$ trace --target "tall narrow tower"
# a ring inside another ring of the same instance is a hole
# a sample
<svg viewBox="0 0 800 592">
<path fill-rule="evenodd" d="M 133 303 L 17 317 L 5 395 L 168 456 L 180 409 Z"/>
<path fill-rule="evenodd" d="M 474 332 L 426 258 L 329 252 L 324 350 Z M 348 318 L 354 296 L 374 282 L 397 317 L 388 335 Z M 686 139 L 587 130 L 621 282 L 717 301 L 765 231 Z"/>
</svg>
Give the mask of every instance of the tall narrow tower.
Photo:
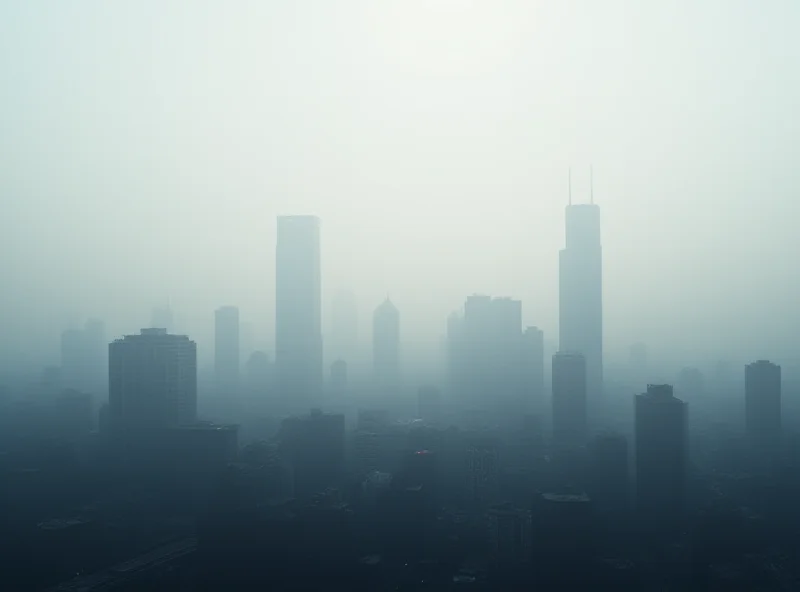
<svg viewBox="0 0 800 592">
<path fill-rule="evenodd" d="M 560 350 L 580 353 L 586 358 L 587 382 L 587 394 L 591 405 L 603 392 L 603 317 L 602 294 L 602 250 L 600 236 L 600 209 L 595 203 L 572 205 L 570 196 L 570 203 L 566 209 L 566 247 L 560 251 L 559 266 L 559 310 Z"/>
<path fill-rule="evenodd" d="M 278 395 L 289 400 L 301 400 L 315 397 L 321 390 L 323 375 L 321 316 L 320 222 L 316 216 L 280 216 L 277 221 L 276 280 L 276 364 L 278 383 Z"/>
</svg>

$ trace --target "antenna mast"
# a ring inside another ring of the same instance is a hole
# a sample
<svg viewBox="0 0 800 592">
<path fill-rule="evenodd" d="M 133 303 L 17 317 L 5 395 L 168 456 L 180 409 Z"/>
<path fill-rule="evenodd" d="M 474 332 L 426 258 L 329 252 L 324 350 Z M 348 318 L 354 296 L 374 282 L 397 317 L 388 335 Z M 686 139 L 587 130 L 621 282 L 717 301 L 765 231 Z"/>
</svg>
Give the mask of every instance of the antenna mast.
<svg viewBox="0 0 800 592">
<path fill-rule="evenodd" d="M 594 203 L 593 192 L 593 166 L 590 165 L 590 202 L 593 206 Z"/>
</svg>

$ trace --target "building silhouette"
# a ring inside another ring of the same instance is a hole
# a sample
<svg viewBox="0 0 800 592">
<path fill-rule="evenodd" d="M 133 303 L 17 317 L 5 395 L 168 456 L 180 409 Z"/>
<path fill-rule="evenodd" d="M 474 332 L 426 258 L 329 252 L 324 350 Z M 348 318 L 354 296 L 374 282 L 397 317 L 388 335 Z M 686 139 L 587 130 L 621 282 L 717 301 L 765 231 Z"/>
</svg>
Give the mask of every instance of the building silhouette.
<svg viewBox="0 0 800 592">
<path fill-rule="evenodd" d="M 314 216 L 280 216 L 277 221 L 276 276 L 276 367 L 279 396 L 290 401 L 307 399 L 317 396 L 321 391 L 323 376 L 321 320 L 320 220 Z"/>
<path fill-rule="evenodd" d="M 318 410 L 312 410 L 308 415 L 287 418 L 282 422 L 280 434 L 280 448 L 282 456 L 288 460 L 292 466 L 294 489 L 294 496 L 301 498 L 307 498 L 328 488 L 337 485 L 344 467 L 345 441 L 345 417 L 340 414 L 325 414 Z"/>
<path fill-rule="evenodd" d="M 109 411 L 112 430 L 119 432 L 168 428 L 191 424 L 196 421 L 197 401 L 197 367 L 196 344 L 187 337 L 169 334 L 162 328 L 142 329 L 139 335 L 129 335 L 109 343 Z"/>
<path fill-rule="evenodd" d="M 780 366 L 764 360 L 760 360 L 745 366 L 745 418 L 748 435 L 753 443 L 759 446 L 774 445 L 780 443 L 782 425 L 781 418 L 781 393 L 782 383 Z"/>
<path fill-rule="evenodd" d="M 501 404 L 507 410 L 515 409 L 521 412 L 530 398 L 530 388 L 526 384 L 526 364 L 535 358 L 537 344 L 523 339 L 522 326 L 522 302 L 508 298 L 495 298 L 484 295 L 472 295 L 465 301 L 463 318 L 455 313 L 448 320 L 448 348 L 449 382 L 456 397 L 469 405 Z M 536 341 L 536 333 L 531 333 L 527 338 Z M 531 351 L 527 351 L 529 344 Z"/>
<path fill-rule="evenodd" d="M 688 404 L 675 397 L 672 385 L 648 385 L 646 394 L 635 395 L 635 458 L 637 507 L 641 524 L 645 527 L 657 531 L 662 531 L 680 527 L 685 512 L 688 454 Z"/>
<path fill-rule="evenodd" d="M 102 321 L 92 319 L 87 321 L 82 329 L 69 329 L 62 332 L 60 346 L 61 361 L 60 382 L 64 388 L 98 394 L 105 392 L 107 383 L 107 345 L 104 335 L 104 325 Z"/>
<path fill-rule="evenodd" d="M 400 367 L 399 353 L 400 343 L 400 326 L 399 311 L 388 297 L 375 310 L 373 316 L 373 371 L 378 384 L 385 386 L 397 385 L 399 381 Z"/>
<path fill-rule="evenodd" d="M 215 311 L 214 365 L 218 394 L 235 394 L 239 391 L 240 371 L 240 333 L 239 308 L 232 306 L 224 306 Z"/>
<path fill-rule="evenodd" d="M 578 352 L 586 357 L 588 395 L 591 402 L 603 393 L 603 316 L 602 293 L 602 256 L 600 218 L 600 211 L 597 205 L 591 203 L 566 206 L 566 247 L 560 251 L 559 264 L 559 350 Z"/>
<path fill-rule="evenodd" d="M 587 370 L 585 357 L 581 353 L 559 352 L 552 357 L 552 392 L 553 436 L 554 443 L 560 448 L 572 448 L 585 445 L 587 437 Z"/>
</svg>

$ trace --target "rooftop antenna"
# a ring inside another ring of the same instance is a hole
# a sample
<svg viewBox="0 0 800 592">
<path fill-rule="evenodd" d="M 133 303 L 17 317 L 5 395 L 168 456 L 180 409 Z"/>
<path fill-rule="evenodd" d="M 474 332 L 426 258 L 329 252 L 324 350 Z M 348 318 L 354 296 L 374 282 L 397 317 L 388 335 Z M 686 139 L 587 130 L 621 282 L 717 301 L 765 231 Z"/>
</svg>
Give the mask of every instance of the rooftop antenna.
<svg viewBox="0 0 800 592">
<path fill-rule="evenodd" d="M 568 205 L 572 205 L 571 190 L 571 167 L 569 167 L 568 170 Z"/>
<path fill-rule="evenodd" d="M 593 168 L 590 164 L 590 202 L 593 206 L 594 203 L 593 194 Z"/>
</svg>

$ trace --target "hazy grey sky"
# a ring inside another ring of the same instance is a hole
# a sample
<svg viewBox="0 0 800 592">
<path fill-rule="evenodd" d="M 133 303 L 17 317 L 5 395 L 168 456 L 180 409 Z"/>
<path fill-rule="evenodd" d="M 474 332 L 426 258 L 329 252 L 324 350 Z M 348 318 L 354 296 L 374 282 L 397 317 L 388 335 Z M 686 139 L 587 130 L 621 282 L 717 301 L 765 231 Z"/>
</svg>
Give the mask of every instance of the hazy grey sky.
<svg viewBox="0 0 800 592">
<path fill-rule="evenodd" d="M 526 319 L 555 339 L 557 326 L 557 252 L 562 246 L 567 167 L 574 166 L 574 200 L 588 199 L 588 167 L 594 164 L 596 201 L 602 206 L 607 350 L 613 352 L 639 340 L 668 349 L 684 339 L 692 349 L 725 351 L 735 345 L 769 353 L 792 342 L 798 334 L 800 174 L 797 166 L 800 93 L 800 4 L 795 0 L 672 0 L 665 2 L 634 0 L 136 0 L 6 0 L 0 3 L 0 258 L 2 350 L 32 348 L 89 315 L 108 319 L 111 334 L 146 324 L 151 306 L 169 299 L 202 341 L 210 334 L 214 307 L 234 302 L 265 339 L 273 327 L 275 215 L 312 212 L 322 219 L 325 302 L 340 288 L 351 288 L 359 297 L 365 337 L 371 310 L 388 292 L 401 310 L 405 338 L 432 341 L 444 331 L 446 315 L 473 292 L 520 297 Z"/>
</svg>

